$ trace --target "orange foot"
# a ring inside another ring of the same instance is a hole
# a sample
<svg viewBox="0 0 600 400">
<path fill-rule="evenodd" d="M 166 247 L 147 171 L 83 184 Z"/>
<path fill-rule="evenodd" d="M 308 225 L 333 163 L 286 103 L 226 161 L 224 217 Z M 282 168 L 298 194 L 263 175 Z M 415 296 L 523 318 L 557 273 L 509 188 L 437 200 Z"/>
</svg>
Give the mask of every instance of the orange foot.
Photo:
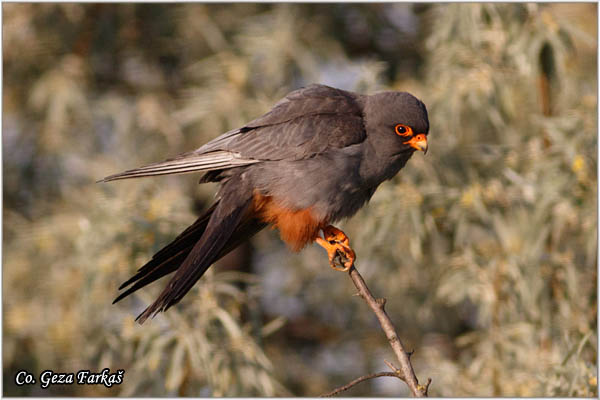
<svg viewBox="0 0 600 400">
<path fill-rule="evenodd" d="M 348 271 L 352 266 L 356 258 L 355 253 L 349 245 L 349 240 L 344 232 L 330 225 L 322 229 L 324 238 L 318 237 L 315 239 L 316 243 L 323 247 L 327 251 L 331 268 L 332 268 L 338 271 Z"/>
</svg>

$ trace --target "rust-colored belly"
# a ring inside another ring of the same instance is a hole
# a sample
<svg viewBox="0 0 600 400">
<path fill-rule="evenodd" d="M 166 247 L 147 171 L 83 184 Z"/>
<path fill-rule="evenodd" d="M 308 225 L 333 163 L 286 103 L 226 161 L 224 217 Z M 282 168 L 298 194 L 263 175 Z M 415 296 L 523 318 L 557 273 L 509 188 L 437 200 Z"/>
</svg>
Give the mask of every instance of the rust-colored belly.
<svg viewBox="0 0 600 400">
<path fill-rule="evenodd" d="M 292 210 L 280 205 L 274 200 L 272 196 L 264 196 L 258 193 L 254 193 L 254 212 L 256 217 L 261 221 L 269 224 L 278 229 L 282 240 L 294 251 L 298 251 L 308 244 L 314 241 L 317 237 L 321 228 L 327 225 L 326 221 L 322 221 L 316 218 L 310 207 L 306 209 Z"/>
</svg>

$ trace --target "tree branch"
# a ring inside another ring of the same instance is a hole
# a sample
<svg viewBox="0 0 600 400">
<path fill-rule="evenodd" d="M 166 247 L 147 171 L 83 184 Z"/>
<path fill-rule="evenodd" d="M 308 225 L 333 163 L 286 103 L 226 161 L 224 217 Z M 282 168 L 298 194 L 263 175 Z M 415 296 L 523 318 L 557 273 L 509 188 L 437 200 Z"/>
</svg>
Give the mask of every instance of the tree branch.
<svg viewBox="0 0 600 400">
<path fill-rule="evenodd" d="M 384 308 L 386 301 L 384 298 L 376 299 L 374 298 L 361 275 L 353 265 L 349 271 L 350 277 L 358 290 L 358 294 L 364 299 L 376 315 L 385 334 L 400 364 L 400 369 L 393 368 L 395 376 L 403 380 L 408 386 L 410 390 L 415 397 L 427 397 L 429 384 L 432 382 L 430 378 L 426 385 L 419 385 L 418 381 L 410 361 L 410 354 L 405 351 L 401 341 L 397 334 L 394 326 Z"/>
<path fill-rule="evenodd" d="M 381 372 L 362 376 L 341 387 L 337 388 L 332 391 L 322 395 L 319 397 L 331 397 L 344 391 L 345 391 L 359 383 L 363 382 L 363 381 L 379 377 L 386 376 L 394 377 L 398 378 L 397 372 Z"/>
</svg>

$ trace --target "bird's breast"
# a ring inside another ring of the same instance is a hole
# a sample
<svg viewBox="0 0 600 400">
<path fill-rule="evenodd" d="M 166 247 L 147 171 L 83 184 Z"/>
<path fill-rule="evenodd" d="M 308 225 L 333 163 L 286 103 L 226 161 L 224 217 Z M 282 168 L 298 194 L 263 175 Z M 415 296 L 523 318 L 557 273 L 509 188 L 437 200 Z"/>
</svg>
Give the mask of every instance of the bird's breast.
<svg viewBox="0 0 600 400">
<path fill-rule="evenodd" d="M 282 240 L 294 251 L 298 251 L 308 244 L 314 241 L 319 234 L 319 230 L 327 225 L 327 221 L 323 218 L 319 218 L 312 206 L 301 209 L 294 209 L 284 206 L 281 201 L 277 201 L 273 196 L 265 196 L 255 191 L 253 201 L 254 217 L 260 221 L 278 229 Z"/>
<path fill-rule="evenodd" d="M 352 216 L 359 210 L 372 195 L 375 187 L 364 180 L 360 173 L 360 154 L 346 151 L 336 151 L 303 160 L 266 162 L 254 165 L 249 168 L 254 186 L 262 196 L 268 196 L 272 198 L 266 209 L 270 211 L 263 216 L 273 221 L 278 221 L 278 225 L 285 225 L 288 219 L 296 220 L 309 219 L 306 215 L 301 213 L 305 210 L 310 210 L 311 218 L 319 222 L 326 221 L 331 224 L 340 219 Z M 304 222 L 303 226 L 313 225 Z M 279 217 L 268 216 L 272 214 Z"/>
</svg>

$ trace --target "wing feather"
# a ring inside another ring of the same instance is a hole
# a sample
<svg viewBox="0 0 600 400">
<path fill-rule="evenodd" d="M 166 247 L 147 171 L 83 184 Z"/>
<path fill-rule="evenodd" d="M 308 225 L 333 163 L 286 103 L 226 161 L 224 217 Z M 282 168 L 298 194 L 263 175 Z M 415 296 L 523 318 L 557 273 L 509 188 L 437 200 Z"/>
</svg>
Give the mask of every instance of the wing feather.
<svg viewBox="0 0 600 400">
<path fill-rule="evenodd" d="M 165 161 L 151 164 L 105 177 L 98 182 L 106 182 L 116 180 L 168 174 L 177 174 L 206 171 L 231 168 L 255 163 L 261 160 L 242 158 L 239 153 L 221 150 L 207 153 L 189 152 Z"/>
<path fill-rule="evenodd" d="M 341 148 L 364 141 L 366 136 L 362 112 L 362 96 L 342 90 L 316 84 L 291 92 L 274 106 L 272 110 L 241 128 L 232 130 L 221 135 L 194 151 L 182 154 L 171 159 L 105 177 L 100 182 L 159 175 L 187 173 L 230 169 L 263 161 L 300 159 L 313 156 L 332 148 Z"/>
</svg>

